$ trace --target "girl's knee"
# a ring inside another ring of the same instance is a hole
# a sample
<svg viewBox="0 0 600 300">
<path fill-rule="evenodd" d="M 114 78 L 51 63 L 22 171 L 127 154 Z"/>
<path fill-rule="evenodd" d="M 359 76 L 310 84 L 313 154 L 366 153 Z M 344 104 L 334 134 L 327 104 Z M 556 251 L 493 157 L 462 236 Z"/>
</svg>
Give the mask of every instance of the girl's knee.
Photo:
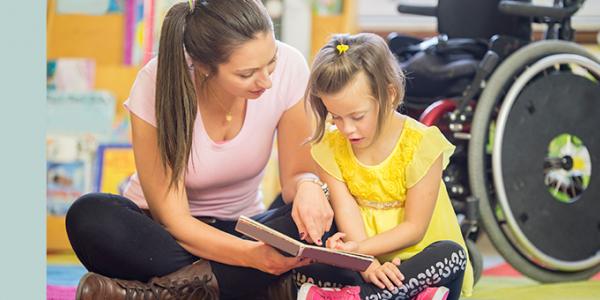
<svg viewBox="0 0 600 300">
<path fill-rule="evenodd" d="M 442 250 L 444 254 L 443 255 L 447 260 L 453 272 L 462 273 L 466 269 L 468 261 L 468 256 L 466 250 L 459 244 L 453 241 L 448 240 L 444 240 L 439 242 L 439 246 Z"/>
<path fill-rule="evenodd" d="M 460 257 L 464 257 L 466 256 L 466 252 L 464 248 L 459 244 L 454 241 L 450 240 L 442 240 L 433 243 L 429 246 L 440 250 L 443 251 L 449 255 L 456 254 L 460 256 Z"/>
</svg>

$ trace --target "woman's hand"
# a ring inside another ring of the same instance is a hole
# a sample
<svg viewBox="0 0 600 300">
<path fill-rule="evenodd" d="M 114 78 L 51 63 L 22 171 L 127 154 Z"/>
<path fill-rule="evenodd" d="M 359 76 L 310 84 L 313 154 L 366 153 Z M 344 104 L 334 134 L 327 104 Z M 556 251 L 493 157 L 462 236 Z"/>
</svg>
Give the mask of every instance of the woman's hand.
<svg viewBox="0 0 600 300">
<path fill-rule="evenodd" d="M 366 271 L 361 273 L 365 281 L 370 282 L 374 284 L 378 287 L 382 289 L 386 288 L 391 291 L 396 287 L 400 287 L 403 286 L 402 280 L 405 280 L 403 275 L 398 268 L 400 264 L 400 259 L 396 258 L 391 262 L 385 262 L 383 265 L 376 259 Z"/>
<path fill-rule="evenodd" d="M 341 250 L 349 252 L 358 252 L 359 245 L 358 242 L 352 241 L 343 242 L 343 238 L 347 235 L 345 233 L 339 232 L 334 234 L 334 235 L 327 239 L 326 244 L 327 248 Z"/>
<path fill-rule="evenodd" d="M 304 259 L 296 257 L 287 257 L 283 255 L 274 248 L 261 242 L 252 242 L 251 250 L 248 252 L 247 263 L 248 266 L 273 275 L 280 275 L 292 269 L 305 266 L 312 262 L 308 259 Z"/>
<path fill-rule="evenodd" d="M 293 202 L 292 217 L 299 231 L 300 238 L 307 241 L 318 245 L 322 245 L 321 239 L 324 233 L 330 230 L 333 220 L 333 210 L 322 190 L 320 186 L 314 182 L 308 181 L 301 181 L 298 185 L 296 194 Z"/>
</svg>

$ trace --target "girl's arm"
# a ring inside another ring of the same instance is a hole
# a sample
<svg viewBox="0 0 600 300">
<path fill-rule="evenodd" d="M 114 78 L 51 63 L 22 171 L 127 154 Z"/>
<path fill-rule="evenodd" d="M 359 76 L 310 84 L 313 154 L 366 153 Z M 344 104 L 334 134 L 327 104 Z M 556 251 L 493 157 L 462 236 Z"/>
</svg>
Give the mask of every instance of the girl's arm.
<svg viewBox="0 0 600 300">
<path fill-rule="evenodd" d="M 169 189 L 170 175 L 170 169 L 164 169 L 157 145 L 157 129 L 131 113 L 133 149 L 136 167 L 143 191 L 153 217 L 173 236 L 182 247 L 196 256 L 227 264 L 257 268 L 267 272 L 274 273 L 284 272 L 298 264 L 295 258 L 285 258 L 268 246 L 261 243 L 241 239 L 218 230 L 194 218 L 189 211 L 187 195 L 182 179 L 173 187 Z M 272 262 L 264 261 L 266 259 L 276 259 Z"/>
<path fill-rule="evenodd" d="M 422 240 L 427 230 L 434 210 L 438 195 L 442 173 L 442 156 L 440 155 L 432 165 L 425 176 L 415 185 L 408 189 L 405 205 L 405 213 L 404 222 L 392 229 L 360 242 L 358 252 L 377 256 L 414 245 Z"/>
<path fill-rule="evenodd" d="M 319 175 L 327 184 L 330 190 L 330 199 L 333 209 L 335 217 L 335 221 L 339 232 L 343 232 L 345 235 L 344 241 L 354 241 L 358 242 L 367 239 L 364 223 L 361 216 L 359 207 L 354 198 L 350 193 L 345 183 L 342 182 L 335 178 L 319 167 Z"/>
<path fill-rule="evenodd" d="M 277 138 L 278 142 L 279 167 L 283 198 L 286 203 L 293 202 L 292 216 L 297 226 L 301 238 L 309 237 L 308 241 L 313 241 L 320 245 L 323 234 L 330 229 L 333 219 L 333 212 L 320 186 L 314 182 L 307 180 L 311 178 L 318 179 L 316 175 L 316 165 L 310 155 L 310 145 L 305 143 L 310 135 L 310 123 L 304 109 L 304 100 L 301 100 L 285 112 L 279 121 Z"/>
<path fill-rule="evenodd" d="M 331 192 L 331 201 L 335 215 L 335 219 L 339 232 L 328 240 L 328 247 L 333 248 L 337 248 L 333 245 L 339 242 L 330 242 L 343 233 L 343 240 L 342 244 L 347 244 L 352 243 L 360 246 L 361 242 L 367 239 L 364 223 L 358 205 L 345 184 L 327 173 L 321 168 L 319 168 L 319 174 L 326 182 L 330 188 Z M 364 280 L 372 283 L 383 289 L 387 287 L 391 291 L 394 286 L 401 286 L 404 277 L 397 268 L 399 261 L 389 262 L 385 262 L 383 266 L 376 258 L 368 269 L 361 273 Z M 348 250 L 363 253 L 361 249 L 346 249 Z"/>
</svg>

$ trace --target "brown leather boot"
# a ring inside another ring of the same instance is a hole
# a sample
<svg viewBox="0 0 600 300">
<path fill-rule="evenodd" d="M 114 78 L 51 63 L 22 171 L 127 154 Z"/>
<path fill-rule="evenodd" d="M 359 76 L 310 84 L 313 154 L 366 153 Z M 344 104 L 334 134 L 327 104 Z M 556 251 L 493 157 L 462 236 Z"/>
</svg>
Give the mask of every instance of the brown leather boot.
<svg viewBox="0 0 600 300">
<path fill-rule="evenodd" d="M 185 267 L 173 273 L 160 277 L 153 278 L 147 283 L 142 282 L 109 278 L 95 273 L 88 273 L 81 279 L 77 290 L 76 299 L 81 300 L 112 299 L 117 300 L 156 299 L 166 300 L 185 299 L 214 300 L 219 299 L 218 285 L 215 277 L 208 262 L 204 260 L 200 260 L 193 264 Z"/>
</svg>

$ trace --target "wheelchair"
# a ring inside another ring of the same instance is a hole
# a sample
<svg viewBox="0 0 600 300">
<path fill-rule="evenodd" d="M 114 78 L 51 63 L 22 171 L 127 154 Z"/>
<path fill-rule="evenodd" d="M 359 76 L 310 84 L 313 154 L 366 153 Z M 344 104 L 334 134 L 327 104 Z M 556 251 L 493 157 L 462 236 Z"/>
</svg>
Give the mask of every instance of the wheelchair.
<svg viewBox="0 0 600 300">
<path fill-rule="evenodd" d="M 588 279 L 600 271 L 600 177 L 592 175 L 592 167 L 600 168 L 600 67 L 600 61 L 584 48 L 572 42 L 575 33 L 570 20 L 586 0 L 554 0 L 553 6 L 532 5 L 530 0 L 513 1 L 499 0 L 439 0 L 436 7 L 398 5 L 399 12 L 436 17 L 439 36 L 425 40 L 393 33 L 388 36 L 388 43 L 407 79 L 403 111 L 427 125 L 436 125 L 457 148 L 443 178 L 460 222 L 475 271 L 476 281 L 481 276 L 482 264 L 481 255 L 474 245 L 481 224 L 494 246 L 509 264 L 526 276 L 541 282 L 562 282 Z M 531 40 L 533 22 L 547 25 L 543 38 L 537 41 Z"/>
</svg>

